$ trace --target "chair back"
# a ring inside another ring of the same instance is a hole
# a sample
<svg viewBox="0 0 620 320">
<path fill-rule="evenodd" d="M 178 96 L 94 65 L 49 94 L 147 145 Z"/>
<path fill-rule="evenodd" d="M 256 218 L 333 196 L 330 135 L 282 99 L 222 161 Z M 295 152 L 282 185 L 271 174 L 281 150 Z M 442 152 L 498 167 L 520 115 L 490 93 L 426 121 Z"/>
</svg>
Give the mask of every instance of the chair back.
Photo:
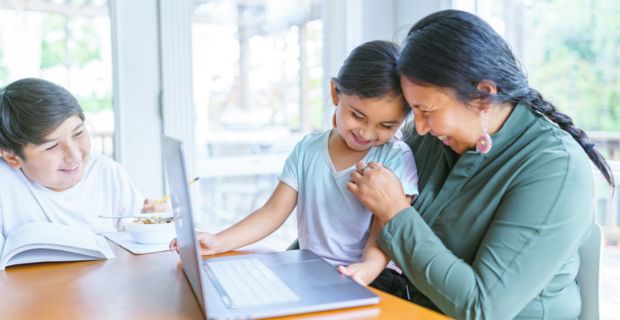
<svg viewBox="0 0 620 320">
<path fill-rule="evenodd" d="M 580 319 L 589 320 L 599 320 L 600 316 L 599 302 L 600 284 L 600 277 L 601 255 L 603 243 L 603 233 L 601 228 L 598 224 L 594 224 L 590 235 L 579 249 L 580 263 L 580 267 L 576 279 L 580 288 L 582 307 Z"/>
</svg>

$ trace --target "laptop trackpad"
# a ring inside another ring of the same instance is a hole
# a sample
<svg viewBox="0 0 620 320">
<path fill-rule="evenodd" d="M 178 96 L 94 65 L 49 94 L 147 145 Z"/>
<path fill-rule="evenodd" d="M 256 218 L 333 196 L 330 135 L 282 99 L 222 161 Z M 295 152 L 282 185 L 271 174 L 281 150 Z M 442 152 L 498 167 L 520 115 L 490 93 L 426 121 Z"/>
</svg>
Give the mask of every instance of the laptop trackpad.
<svg viewBox="0 0 620 320">
<path fill-rule="evenodd" d="M 271 265 L 270 268 L 284 281 L 292 287 L 300 288 L 307 287 L 312 287 L 345 283 L 349 282 L 348 278 L 337 271 L 334 267 L 322 260 L 311 260 L 303 262 L 289 263 L 275 265 Z"/>
</svg>

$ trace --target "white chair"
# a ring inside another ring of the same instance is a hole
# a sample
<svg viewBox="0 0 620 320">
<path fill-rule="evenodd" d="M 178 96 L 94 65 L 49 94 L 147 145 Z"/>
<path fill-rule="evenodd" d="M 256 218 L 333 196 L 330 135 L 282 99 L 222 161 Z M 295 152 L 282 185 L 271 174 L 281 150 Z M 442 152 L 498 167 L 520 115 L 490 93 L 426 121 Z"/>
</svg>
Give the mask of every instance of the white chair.
<svg viewBox="0 0 620 320">
<path fill-rule="evenodd" d="M 580 261 L 580 268 L 576 277 L 580 289 L 582 304 L 580 319 L 585 320 L 599 320 L 600 316 L 599 300 L 600 286 L 600 277 L 601 255 L 603 243 L 603 235 L 601 227 L 597 224 L 594 224 L 590 236 L 579 249 Z"/>
</svg>

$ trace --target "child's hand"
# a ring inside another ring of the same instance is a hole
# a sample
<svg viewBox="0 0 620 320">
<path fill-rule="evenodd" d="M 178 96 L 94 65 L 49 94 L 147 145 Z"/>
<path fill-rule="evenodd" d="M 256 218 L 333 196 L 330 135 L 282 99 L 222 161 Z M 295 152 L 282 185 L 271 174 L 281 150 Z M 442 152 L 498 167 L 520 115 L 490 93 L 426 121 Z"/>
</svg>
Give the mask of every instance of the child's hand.
<svg viewBox="0 0 620 320">
<path fill-rule="evenodd" d="M 339 266 L 338 271 L 347 276 L 351 278 L 355 281 L 364 286 L 366 286 L 370 283 L 379 275 L 383 268 L 378 268 L 368 263 L 360 262 L 362 263 L 356 263 L 346 266 Z"/>
<path fill-rule="evenodd" d="M 145 199 L 144 202 L 143 207 L 141 211 L 142 213 L 163 212 L 170 212 L 171 210 L 169 206 L 164 202 L 156 201 L 158 200 Z"/>
<path fill-rule="evenodd" d="M 169 245 L 169 249 L 172 251 L 177 251 L 175 252 L 179 253 L 177 239 L 175 238 L 173 239 L 172 239 Z"/>
<path fill-rule="evenodd" d="M 197 238 L 200 245 L 201 253 L 203 255 L 211 255 L 219 253 L 218 248 L 218 241 L 216 236 L 212 234 L 206 232 L 202 232 L 198 231 L 197 234 Z M 171 251 L 179 252 L 177 239 L 175 238 L 170 242 L 169 247 Z"/>
</svg>

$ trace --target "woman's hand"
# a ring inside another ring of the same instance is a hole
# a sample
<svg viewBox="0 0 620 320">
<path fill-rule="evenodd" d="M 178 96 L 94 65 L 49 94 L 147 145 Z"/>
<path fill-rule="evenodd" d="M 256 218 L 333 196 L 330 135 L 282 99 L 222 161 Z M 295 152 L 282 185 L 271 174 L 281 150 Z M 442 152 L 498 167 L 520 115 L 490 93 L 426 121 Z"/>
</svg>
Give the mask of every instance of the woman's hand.
<svg viewBox="0 0 620 320">
<path fill-rule="evenodd" d="M 197 234 L 197 239 L 200 245 L 201 253 L 203 255 L 211 255 L 219 253 L 218 248 L 219 241 L 218 241 L 216 236 L 207 232 L 203 232 L 199 231 Z M 179 252 L 177 239 L 175 238 L 170 242 L 169 247 L 171 251 Z"/>
<path fill-rule="evenodd" d="M 372 162 L 367 165 L 361 162 L 356 165 L 357 169 L 351 175 L 351 180 L 348 184 L 348 189 L 359 199 L 362 204 L 374 214 L 382 225 L 386 224 L 400 211 L 410 206 L 399 179 L 388 169 L 376 162 Z"/>
</svg>

